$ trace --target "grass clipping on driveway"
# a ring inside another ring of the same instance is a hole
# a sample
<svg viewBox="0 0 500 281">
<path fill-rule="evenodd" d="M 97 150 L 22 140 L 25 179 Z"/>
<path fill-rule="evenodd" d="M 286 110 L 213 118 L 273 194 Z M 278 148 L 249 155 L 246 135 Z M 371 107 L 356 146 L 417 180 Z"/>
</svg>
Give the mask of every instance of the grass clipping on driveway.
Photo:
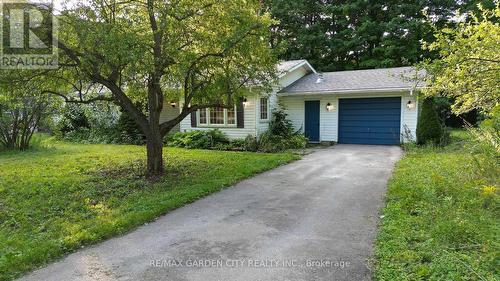
<svg viewBox="0 0 500 281">
<path fill-rule="evenodd" d="M 498 174 L 494 178 L 482 177 L 477 172 L 477 160 L 455 139 L 455 143 L 445 148 L 412 148 L 398 165 L 388 187 L 387 204 L 384 210 L 380 231 L 377 239 L 375 254 L 377 258 L 375 276 L 375 280 L 498 280 L 499 272 L 499 237 L 500 233 L 498 189 Z M 467 138 L 461 133 L 462 143 L 471 143 Z M 490 170 L 500 167 L 486 167 Z"/>
<path fill-rule="evenodd" d="M 97 145 L 81 145 L 57 143 L 52 148 L 20 153 L 0 153 L 0 280 L 9 280 L 83 246 L 128 231 L 132 228 L 152 220 L 168 211 L 194 201 L 257 173 L 265 171 L 294 160 L 297 156 L 290 154 L 267 154 L 190 150 L 170 148 L 165 149 L 167 175 L 157 183 L 151 184 L 144 177 L 145 148 L 137 146 Z"/>
</svg>

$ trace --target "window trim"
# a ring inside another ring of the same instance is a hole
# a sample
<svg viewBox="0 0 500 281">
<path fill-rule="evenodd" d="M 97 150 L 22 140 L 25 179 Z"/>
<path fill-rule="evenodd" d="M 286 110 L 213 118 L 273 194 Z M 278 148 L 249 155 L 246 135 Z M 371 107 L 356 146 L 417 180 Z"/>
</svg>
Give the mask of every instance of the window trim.
<svg viewBox="0 0 500 281">
<path fill-rule="evenodd" d="M 259 116 L 259 120 L 262 122 L 269 122 L 270 120 L 270 101 L 269 97 L 259 97 L 259 108 L 258 112 Z M 262 99 L 266 99 L 267 117 L 268 118 L 264 119 L 262 117 Z"/>
<path fill-rule="evenodd" d="M 211 108 L 207 108 L 196 111 L 196 114 L 198 127 L 205 128 L 237 128 L 237 118 L 238 120 L 237 112 L 237 108 L 235 104 L 234 109 L 235 114 L 234 119 L 234 124 L 228 124 L 228 109 L 224 107 L 224 124 L 211 124 L 210 121 L 210 112 Z M 205 109 L 206 113 L 206 117 L 207 123 L 200 123 L 200 111 Z"/>
</svg>

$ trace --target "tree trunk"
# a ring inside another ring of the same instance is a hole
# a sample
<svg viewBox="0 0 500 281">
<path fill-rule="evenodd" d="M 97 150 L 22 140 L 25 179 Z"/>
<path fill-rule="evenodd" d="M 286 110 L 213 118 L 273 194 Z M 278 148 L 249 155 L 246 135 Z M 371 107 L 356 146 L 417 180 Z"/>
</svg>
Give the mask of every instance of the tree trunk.
<svg viewBox="0 0 500 281">
<path fill-rule="evenodd" d="M 164 172 L 163 157 L 163 142 L 162 137 L 159 131 L 151 134 L 147 137 L 147 164 L 148 176 L 153 178 L 161 176 Z"/>
</svg>

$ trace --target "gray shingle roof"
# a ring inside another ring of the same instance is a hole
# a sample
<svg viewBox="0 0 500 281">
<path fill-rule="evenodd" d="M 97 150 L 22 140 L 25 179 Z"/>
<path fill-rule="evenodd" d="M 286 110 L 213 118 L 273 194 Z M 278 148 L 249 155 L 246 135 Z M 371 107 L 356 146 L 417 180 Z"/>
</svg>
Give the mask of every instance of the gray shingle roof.
<svg viewBox="0 0 500 281">
<path fill-rule="evenodd" d="M 326 92 L 359 91 L 367 90 L 365 91 L 385 89 L 399 89 L 403 88 L 408 89 L 415 87 L 416 83 L 414 79 L 416 75 L 416 70 L 412 67 L 400 67 L 393 68 L 347 71 L 332 72 L 319 74 L 313 73 L 305 76 L 295 82 L 289 86 L 281 90 L 280 93 L 285 94 L 319 92 L 317 93 Z M 323 75 L 323 79 L 321 80 L 319 75 Z"/>
</svg>

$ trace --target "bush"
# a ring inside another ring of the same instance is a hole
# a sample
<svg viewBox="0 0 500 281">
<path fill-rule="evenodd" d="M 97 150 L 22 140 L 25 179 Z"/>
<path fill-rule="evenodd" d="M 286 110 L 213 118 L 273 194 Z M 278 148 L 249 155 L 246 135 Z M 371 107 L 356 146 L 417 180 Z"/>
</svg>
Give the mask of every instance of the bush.
<svg viewBox="0 0 500 281">
<path fill-rule="evenodd" d="M 121 109 L 121 113 L 114 130 L 116 131 L 115 140 L 116 143 L 130 144 L 134 144 L 139 145 L 145 144 L 145 137 L 144 135 L 136 123 L 129 114 L 125 111 Z"/>
<path fill-rule="evenodd" d="M 255 152 L 258 151 L 259 147 L 259 142 L 258 138 L 252 135 L 248 135 L 245 139 L 244 144 L 244 150 L 249 151 Z"/>
<path fill-rule="evenodd" d="M 483 122 L 482 126 L 479 128 L 468 127 L 468 131 L 475 141 L 471 142 L 467 147 L 473 156 L 474 162 L 475 173 L 480 177 L 488 180 L 490 184 L 497 184 L 499 180 L 500 170 L 500 133 L 497 126 L 494 124 L 498 125 L 494 119 L 499 117 L 495 116 Z"/>
<path fill-rule="evenodd" d="M 77 104 L 68 103 L 62 110 L 62 113 L 59 119 L 55 125 L 56 126 L 55 130 L 59 137 L 65 137 L 67 133 L 78 130 L 83 129 L 90 129 L 90 123 L 85 112 L 84 107 Z"/>
<path fill-rule="evenodd" d="M 207 131 L 194 131 L 174 134 L 168 137 L 166 141 L 168 145 L 192 149 L 203 149 L 248 151 L 257 152 L 257 151 L 269 153 L 278 152 L 290 149 L 302 149 L 306 147 L 308 141 L 306 137 L 298 132 L 295 132 L 292 123 L 286 118 L 286 114 L 281 110 L 277 110 L 273 112 L 273 116 L 269 124 L 269 129 L 257 137 L 249 135 L 243 140 L 236 140 L 230 141 L 224 133 L 218 129 Z"/>
<path fill-rule="evenodd" d="M 287 118 L 286 114 L 281 108 L 273 112 L 272 118 L 269 124 L 269 129 L 257 137 L 249 135 L 245 140 L 244 148 L 248 151 L 258 151 L 271 153 L 283 151 L 289 149 L 301 149 L 305 148 L 308 142 L 308 139 L 298 131 L 294 131 L 293 125 Z"/>
<path fill-rule="evenodd" d="M 135 122 L 126 111 L 122 110 L 116 105 L 108 103 L 98 103 L 91 105 L 67 104 L 63 110 L 62 114 L 56 122 L 55 128 L 56 136 L 62 139 L 73 142 L 80 143 L 107 144 L 130 144 L 141 145 L 145 143 L 145 137 Z"/>
<path fill-rule="evenodd" d="M 221 131 L 217 129 L 207 131 L 203 131 L 199 130 L 195 131 L 180 133 L 176 133 L 172 135 L 167 139 L 167 143 L 172 146 L 185 148 L 192 149 L 221 149 L 222 145 L 229 145 L 230 142 L 226 135 Z"/>
<path fill-rule="evenodd" d="M 419 118 L 416 132 L 417 138 L 417 143 L 421 145 L 426 144 L 440 144 L 443 136 L 443 129 L 440 122 L 439 118 L 432 99 L 428 98 L 424 100 Z"/>
</svg>

